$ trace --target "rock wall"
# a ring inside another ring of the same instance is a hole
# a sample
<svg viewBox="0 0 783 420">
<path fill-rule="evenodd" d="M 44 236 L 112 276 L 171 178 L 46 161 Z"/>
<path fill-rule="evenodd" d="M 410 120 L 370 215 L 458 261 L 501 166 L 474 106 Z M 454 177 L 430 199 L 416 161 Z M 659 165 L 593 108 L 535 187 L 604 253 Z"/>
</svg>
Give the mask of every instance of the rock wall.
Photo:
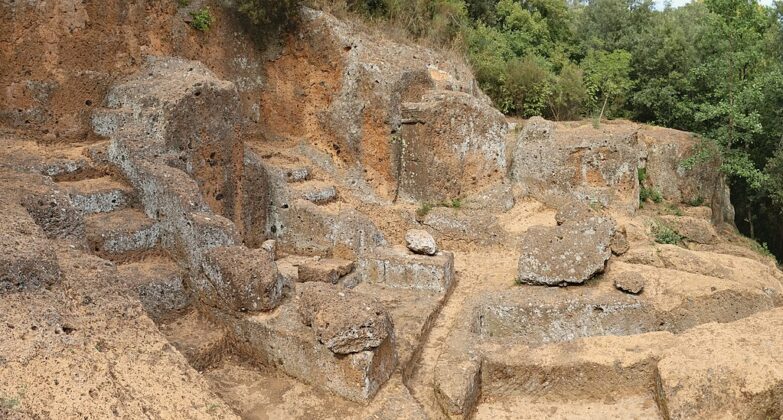
<svg viewBox="0 0 783 420">
<path fill-rule="evenodd" d="M 188 7 L 178 8 L 176 1 L 137 1 L 111 0 L 96 2 L 81 0 L 53 0 L 49 1 L 0 1 L 0 81 L 0 126 L 39 140 L 50 142 L 68 142 L 79 141 L 92 136 L 89 122 L 92 111 L 102 105 L 102 100 L 115 82 L 139 70 L 144 64 L 144 56 L 175 56 L 201 60 L 222 79 L 234 82 L 239 92 L 238 107 L 246 130 L 254 130 L 258 121 L 258 93 L 262 86 L 262 52 L 252 37 L 237 29 L 241 27 L 239 19 L 215 2 L 193 0 Z M 189 12 L 208 4 L 216 21 L 208 32 L 200 33 L 188 26 Z"/>
<path fill-rule="evenodd" d="M 693 168 L 686 168 L 685 161 L 696 153 L 701 143 L 693 134 L 676 130 L 646 126 L 625 121 L 608 121 L 595 128 L 587 122 L 549 122 L 537 116 L 525 122 L 510 152 L 512 159 L 509 168 L 509 178 L 521 186 L 525 192 L 557 208 L 563 206 L 573 198 L 596 205 L 633 214 L 639 206 L 640 188 L 644 187 L 659 193 L 663 199 L 675 204 L 708 204 L 712 208 L 714 224 L 733 223 L 734 214 L 725 178 L 720 171 L 720 162 L 717 156 L 699 163 Z M 644 171 L 644 185 L 640 185 L 639 170 Z"/>
<path fill-rule="evenodd" d="M 504 141 L 507 126 L 502 116 L 479 89 L 469 69 L 462 61 L 422 47 L 398 43 L 322 12 L 306 10 L 301 30 L 289 40 L 279 58 L 271 62 L 267 69 L 267 87 L 262 95 L 261 112 L 265 135 L 271 139 L 301 138 L 327 152 L 335 159 L 347 165 L 359 165 L 367 182 L 385 199 L 403 197 L 418 200 L 436 200 L 455 197 L 475 186 L 476 181 L 500 174 L 505 166 Z M 449 181 L 428 185 L 433 178 L 419 170 L 414 162 L 425 165 L 438 160 L 438 168 L 446 171 L 436 176 Z"/>
</svg>

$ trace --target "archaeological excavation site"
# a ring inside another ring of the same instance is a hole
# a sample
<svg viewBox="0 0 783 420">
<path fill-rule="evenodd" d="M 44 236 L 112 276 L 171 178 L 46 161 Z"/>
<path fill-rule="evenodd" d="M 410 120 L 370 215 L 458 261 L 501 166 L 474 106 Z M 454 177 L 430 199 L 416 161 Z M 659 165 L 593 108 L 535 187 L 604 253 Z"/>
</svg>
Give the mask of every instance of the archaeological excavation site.
<svg viewBox="0 0 783 420">
<path fill-rule="evenodd" d="M 728 185 L 717 161 L 706 159 L 691 167 L 682 165 L 701 143 L 690 133 L 621 120 L 560 122 L 506 117 L 480 89 L 469 65 L 448 53 L 386 37 L 367 25 L 305 7 L 295 29 L 264 45 L 235 13 L 216 2 L 7 0 L 0 3 L 0 377 L 0 419 L 783 419 L 783 275 L 775 261 L 737 231 Z M 208 32 L 194 30 L 192 11 L 210 3 L 214 22 Z"/>
</svg>

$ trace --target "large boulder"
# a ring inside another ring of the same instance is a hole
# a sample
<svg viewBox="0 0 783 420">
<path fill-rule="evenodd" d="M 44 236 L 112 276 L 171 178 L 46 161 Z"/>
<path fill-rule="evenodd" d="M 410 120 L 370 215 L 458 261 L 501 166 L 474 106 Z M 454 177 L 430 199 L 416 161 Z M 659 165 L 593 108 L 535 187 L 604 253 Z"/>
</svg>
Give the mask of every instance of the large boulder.
<svg viewBox="0 0 783 420">
<path fill-rule="evenodd" d="M 604 270 L 607 261 L 612 254 L 611 246 L 615 231 L 615 222 L 611 218 L 592 213 L 584 212 L 578 218 L 568 219 L 560 225 L 551 227 L 535 226 L 526 231 L 519 240 L 522 244 L 518 267 L 518 281 L 522 283 L 555 286 L 562 286 L 570 284 L 581 284 Z"/>
<path fill-rule="evenodd" d="M 734 209 L 731 203 L 728 185 L 721 171 L 720 154 L 713 145 L 708 142 L 700 140 L 691 133 L 659 127 L 643 126 L 637 133 L 639 144 L 643 149 L 647 183 L 666 199 L 676 203 L 692 204 L 702 202 L 712 210 L 711 218 L 714 223 L 734 223 Z M 689 159 L 696 155 L 701 156 L 691 165 L 687 164 Z"/>
<path fill-rule="evenodd" d="M 692 205 L 701 202 L 711 207 L 713 223 L 733 223 L 734 211 L 731 205 L 725 178 L 721 173 L 719 153 L 715 152 L 708 143 L 700 141 L 693 134 L 676 130 L 641 125 L 625 121 L 606 121 L 595 127 L 588 122 L 551 122 L 538 117 L 527 120 L 511 148 L 510 179 L 523 187 L 524 191 L 557 208 L 574 197 L 633 214 L 638 207 L 640 187 L 638 171 L 643 168 L 645 187 L 659 192 L 664 200 Z M 690 166 L 690 157 L 707 155 L 709 159 L 696 159 Z"/>
<path fill-rule="evenodd" d="M 342 289 L 323 283 L 309 283 L 302 286 L 299 296 L 299 312 L 302 317 L 302 322 L 314 329 L 318 341 L 337 354 L 350 354 L 378 348 L 384 341 L 393 337 L 393 326 L 390 316 L 384 307 L 364 296 L 353 292 L 347 289 Z"/>
<path fill-rule="evenodd" d="M 260 249 L 252 250 L 242 246 L 215 247 L 208 251 L 203 262 L 203 277 L 199 280 L 192 280 L 202 301 L 210 305 L 229 312 L 255 312 L 272 310 L 279 305 L 290 285 L 278 271 L 274 261 L 268 252 Z"/>
</svg>

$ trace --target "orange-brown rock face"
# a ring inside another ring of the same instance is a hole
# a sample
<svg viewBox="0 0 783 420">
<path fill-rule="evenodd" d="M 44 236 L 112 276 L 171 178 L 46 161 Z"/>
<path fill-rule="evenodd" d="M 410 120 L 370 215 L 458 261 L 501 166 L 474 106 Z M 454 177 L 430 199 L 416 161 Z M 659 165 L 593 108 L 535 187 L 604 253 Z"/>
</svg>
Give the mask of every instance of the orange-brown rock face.
<svg viewBox="0 0 783 420">
<path fill-rule="evenodd" d="M 235 36 L 238 25 L 235 16 L 215 4 L 210 7 L 216 21 L 208 33 L 201 33 L 187 26 L 188 13 L 206 2 L 194 1 L 189 7 L 177 8 L 177 2 L 158 1 L 140 2 L 117 0 L 90 2 L 79 0 L 56 0 L 43 2 L 0 2 L 0 16 L 3 22 L 0 32 L 0 123 L 40 140 L 67 142 L 82 140 L 92 135 L 89 124 L 91 113 L 100 106 L 110 86 L 118 79 L 133 73 L 143 65 L 145 56 L 174 55 L 203 61 L 222 78 L 237 82 L 241 93 L 238 105 L 248 128 L 252 129 L 257 121 L 258 93 L 260 86 L 261 53 L 250 36 Z"/>
<path fill-rule="evenodd" d="M 504 137 L 507 123 L 481 92 L 467 67 L 429 49 L 395 43 L 320 12 L 307 11 L 300 32 L 289 39 L 279 58 L 272 61 L 267 68 L 267 86 L 262 96 L 262 124 L 268 137 L 282 139 L 304 139 L 347 166 L 358 166 L 363 178 L 383 198 L 395 198 L 400 195 L 417 200 L 436 200 L 456 197 L 489 177 L 500 178 L 505 168 Z M 422 172 L 415 165 L 428 165 L 437 162 L 438 166 Z M 415 120 L 426 123 L 425 127 L 409 128 Z"/>
</svg>

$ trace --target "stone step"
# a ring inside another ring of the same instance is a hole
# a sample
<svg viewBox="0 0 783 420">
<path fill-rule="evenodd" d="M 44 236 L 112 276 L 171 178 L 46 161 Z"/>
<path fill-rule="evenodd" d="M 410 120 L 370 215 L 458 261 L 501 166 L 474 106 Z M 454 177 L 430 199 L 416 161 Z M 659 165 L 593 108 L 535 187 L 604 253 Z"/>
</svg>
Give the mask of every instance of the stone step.
<svg viewBox="0 0 783 420">
<path fill-rule="evenodd" d="M 489 401 L 479 404 L 473 417 L 477 420 L 490 419 L 494 420 L 509 419 L 540 419 L 544 418 L 554 420 L 582 419 L 587 420 L 656 419 L 664 419 L 651 393 L 625 397 L 616 399 L 611 397 L 601 400 L 550 400 L 525 397 L 518 397 Z"/>
<path fill-rule="evenodd" d="M 309 167 L 297 163 L 281 162 L 274 160 L 266 160 L 265 163 L 268 169 L 274 172 L 288 183 L 298 183 L 307 181 L 311 176 L 311 171 Z"/>
<path fill-rule="evenodd" d="M 135 193 L 133 188 L 126 184 L 116 180 L 109 176 L 87 179 L 76 181 L 61 182 L 58 184 L 69 193 L 72 202 L 75 207 L 81 210 L 86 214 L 104 213 L 129 207 L 133 202 L 135 198 Z"/>
<path fill-rule="evenodd" d="M 305 163 L 295 154 L 293 155 L 285 154 L 281 152 L 265 153 L 261 150 L 255 149 L 262 158 L 264 167 L 275 176 L 289 183 L 295 183 L 307 181 L 312 177 L 312 171 L 310 166 Z"/>
<path fill-rule="evenodd" d="M 73 181 L 104 176 L 109 171 L 109 167 L 106 150 L 109 142 L 100 142 L 84 145 L 76 145 L 71 147 L 53 150 L 47 156 L 39 167 L 41 174 L 51 177 L 56 181 Z M 98 150 L 105 151 L 101 154 Z M 105 156 L 100 159 L 99 156 Z"/>
<path fill-rule="evenodd" d="M 185 271 L 168 257 L 153 257 L 141 261 L 125 264 L 118 266 L 118 273 L 127 286 L 137 292 L 140 301 L 149 316 L 158 324 L 169 322 L 184 315 L 191 302 L 191 297 L 184 285 L 185 277 Z"/>
<path fill-rule="evenodd" d="M 354 261 L 335 258 L 324 258 L 306 262 L 298 265 L 297 277 L 297 281 L 302 282 L 317 281 L 335 284 L 343 277 L 352 272 L 354 268 Z"/>
<path fill-rule="evenodd" d="M 139 261 L 141 257 L 155 253 L 159 237 L 159 227 L 156 222 L 147 217 L 143 212 L 135 209 L 124 209 L 105 213 L 98 213 L 90 215 L 85 218 L 86 232 L 88 243 L 95 254 L 118 263 L 132 261 Z"/>
<path fill-rule="evenodd" d="M 327 204 L 337 199 L 337 191 L 335 185 L 324 182 L 312 180 L 292 185 L 292 196 L 306 200 L 319 205 Z"/>
<path fill-rule="evenodd" d="M 216 366 L 228 352 L 228 348 L 225 331 L 194 309 L 180 318 L 164 324 L 159 327 L 160 331 L 166 336 L 169 341 L 188 361 L 193 368 L 200 372 Z"/>
</svg>

